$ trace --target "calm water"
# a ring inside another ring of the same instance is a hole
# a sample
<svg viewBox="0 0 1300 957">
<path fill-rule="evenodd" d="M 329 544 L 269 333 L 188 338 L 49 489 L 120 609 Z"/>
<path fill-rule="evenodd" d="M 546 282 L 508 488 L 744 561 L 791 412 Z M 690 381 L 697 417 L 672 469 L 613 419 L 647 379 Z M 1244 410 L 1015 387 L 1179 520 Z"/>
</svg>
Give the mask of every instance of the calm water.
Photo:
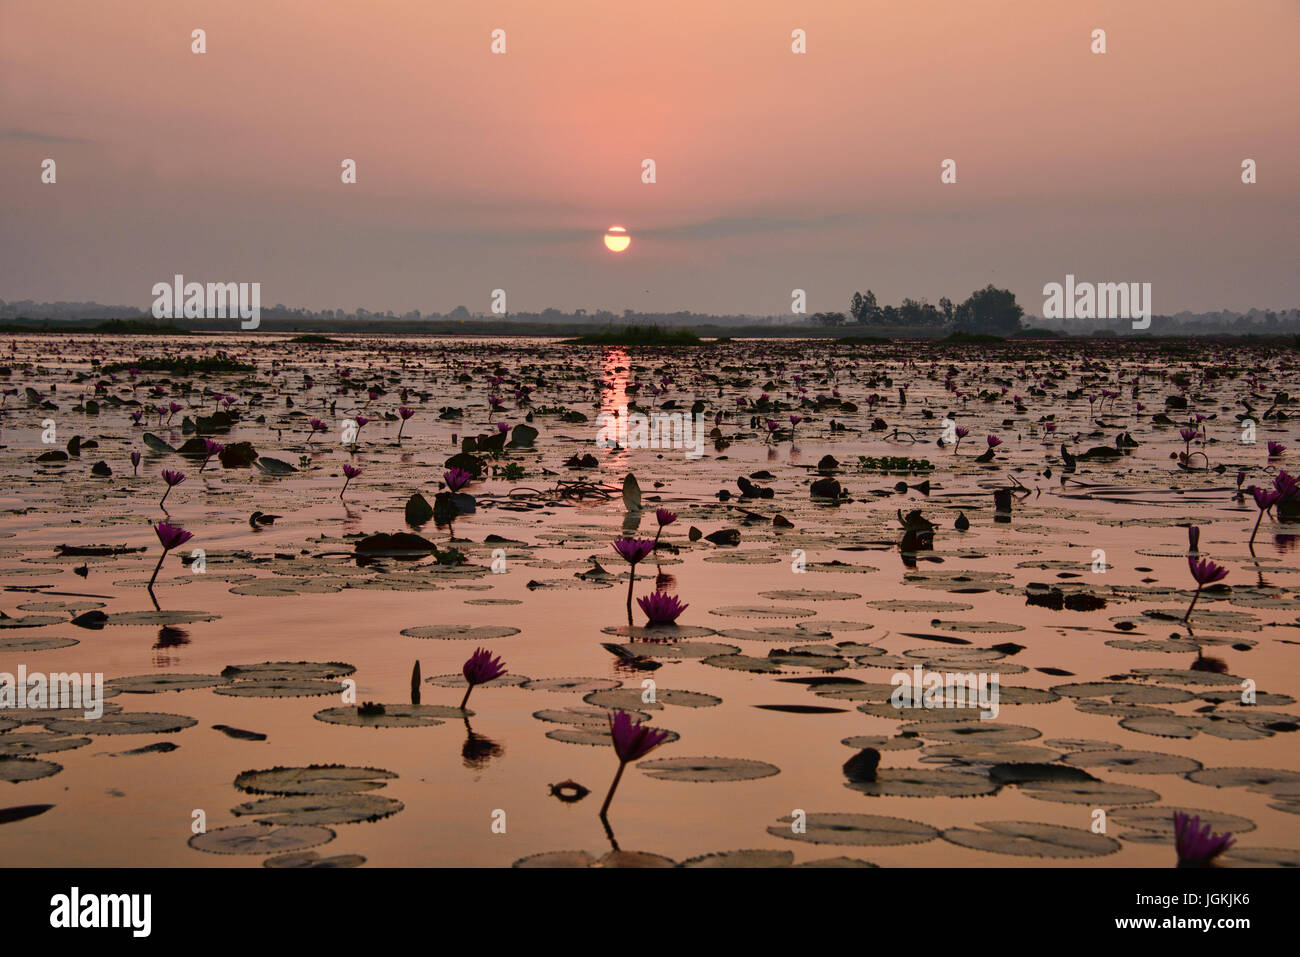
<svg viewBox="0 0 1300 957">
<path fill-rule="evenodd" d="M 107 707 L 173 718 L 71 722 L 13 711 L 0 716 L 0 753 L 59 766 L 3 788 L 1 807 L 53 804 L 44 814 L 0 825 L 5 860 L 31 865 L 258 866 L 281 851 L 364 858 L 366 865 L 504 865 L 549 852 L 642 852 L 626 862 L 667 863 L 742 849 L 790 854 L 795 863 L 844 858 L 886 866 L 1171 866 L 1171 809 L 1192 809 L 1238 838 L 1225 863 L 1300 862 L 1300 763 L 1294 743 L 1300 608 L 1295 530 L 1266 516 L 1250 553 L 1256 506 L 1237 486 L 1268 485 L 1296 452 L 1269 460 L 1266 441 L 1295 446 L 1294 405 L 1283 401 L 1243 443 L 1243 398 L 1262 416 L 1278 392 L 1300 392 L 1293 356 L 1234 345 L 950 348 L 755 341 L 673 353 L 513 340 L 359 339 L 308 345 L 270 337 L 155 339 L 32 336 L 6 339 L 2 447 L 0 672 L 102 672 L 105 680 L 195 674 L 194 688 L 114 695 Z M 415 532 L 446 548 L 447 526 L 407 527 L 403 507 L 415 491 L 432 502 L 460 439 L 523 423 L 531 411 L 535 448 L 510 448 L 467 488 L 478 507 L 453 525 L 466 565 L 352 557 L 355 542 L 372 533 Z M 656 506 L 679 514 L 634 583 L 638 597 L 660 585 L 689 604 L 670 640 L 633 644 L 656 670 L 625 666 L 601 644 L 626 642 L 626 566 L 610 547 L 616 537 L 654 537 Z M 595 416 L 629 403 L 687 411 L 698 398 L 722 437 L 697 461 L 676 450 L 600 450 Z M 340 797 L 272 802 L 243 817 L 232 810 L 270 796 L 235 787 L 243 771 L 312 765 L 360 766 L 392 772 L 369 805 L 381 820 L 345 821 L 362 803 Z M 422 704 L 456 708 L 460 665 L 481 645 L 531 682 L 474 689 L 467 718 L 443 709 L 424 727 L 355 727 L 314 717 L 362 701 L 409 705 L 412 665 L 422 668 Z M 932 671 L 998 674 L 1002 701 L 995 722 L 956 708 L 903 716 L 888 705 L 891 676 L 919 664 Z M 212 435 L 300 469 L 280 477 L 150 449 L 145 432 L 176 448 L 194 435 L 182 423 L 219 407 L 215 393 L 232 397 L 233 425 Z M 598 733 L 613 706 L 635 708 L 678 736 L 624 773 L 605 828 L 597 813 L 618 762 Z M 223 350 L 256 366 L 250 373 L 100 372 L 92 366 Z M 199 810 L 209 833 L 267 818 L 254 853 L 213 853 L 190 846 Z M 1200 527 L 1199 552 L 1229 569 L 1181 624 L 1194 587 L 1186 561 L 1189 523 Z M 736 758 L 767 776 L 715 781 L 656 779 L 651 761 L 690 757 L 713 777 L 737 775 Z M 1073 785 L 1002 784 L 1007 763 L 1083 769 Z M 283 682 L 240 688 L 222 669 L 269 662 L 340 663 L 290 669 Z M 195 534 L 163 563 L 152 598 L 145 586 L 160 553 L 150 522 L 165 518 Z M 849 788 L 843 764 L 865 746 L 881 753 L 874 794 Z M 934 525 L 933 550 L 901 553 L 901 517 L 915 509 Z M 1094 610 L 1026 603 L 1031 584 L 1104 599 Z M 1076 456 L 1125 434 L 1139 444 L 1120 457 L 1063 467 L 1061 442 Z M 809 496 L 825 454 L 847 497 L 834 501 Z M 858 456 L 916 458 L 910 475 L 861 466 Z M 125 555 L 62 556 L 59 545 L 146 547 Z M 873 815 L 829 836 L 814 826 L 823 814 Z M 1016 487 L 1010 522 L 994 521 L 994 489 Z M 946 413 L 969 433 L 957 448 L 937 446 Z M 65 463 L 35 462 L 77 435 L 84 447 Z M 566 804 L 548 786 L 568 779 L 592 793 Z M 163 468 L 187 472 L 160 511 Z M 620 489 L 635 474 L 644 509 L 628 511 Z M 774 496 L 740 498 L 737 477 L 753 477 Z M 342 442 L 343 420 L 368 417 L 353 447 Z M 606 491 L 564 496 L 559 483 L 581 480 Z M 87 610 L 108 613 L 101 629 L 71 623 Z M 690 538 L 736 528 L 737 546 Z M 783 817 L 807 813 L 810 833 L 795 836 Z M 990 433 L 1002 440 L 991 463 L 976 463 Z M 1185 442 L 1178 431 L 1200 413 L 1204 434 Z M 230 737 L 214 724 L 261 733 L 265 741 Z M 340 501 L 344 463 L 362 468 Z M 1256 705 L 1240 703 L 1244 679 L 1255 683 Z M 398 406 L 414 409 L 398 445 Z M 278 515 L 270 526 L 249 523 L 254 511 Z M 165 741 L 174 750 L 121 754 Z M 182 565 L 203 548 L 203 572 Z M 590 452 L 596 468 L 565 467 Z"/>
</svg>

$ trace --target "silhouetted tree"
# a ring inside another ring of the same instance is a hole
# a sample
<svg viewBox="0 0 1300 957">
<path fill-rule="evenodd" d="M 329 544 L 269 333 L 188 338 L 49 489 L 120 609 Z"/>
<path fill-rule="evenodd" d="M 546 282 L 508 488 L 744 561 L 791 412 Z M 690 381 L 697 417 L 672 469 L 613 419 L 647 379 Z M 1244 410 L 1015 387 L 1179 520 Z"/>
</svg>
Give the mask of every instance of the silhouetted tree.
<svg viewBox="0 0 1300 957">
<path fill-rule="evenodd" d="M 956 309 L 956 326 L 963 331 L 999 335 L 1012 335 L 1021 330 L 1021 319 L 1025 311 L 1016 302 L 1014 294 L 1008 290 L 1000 290 L 991 285 L 975 292 Z"/>
</svg>

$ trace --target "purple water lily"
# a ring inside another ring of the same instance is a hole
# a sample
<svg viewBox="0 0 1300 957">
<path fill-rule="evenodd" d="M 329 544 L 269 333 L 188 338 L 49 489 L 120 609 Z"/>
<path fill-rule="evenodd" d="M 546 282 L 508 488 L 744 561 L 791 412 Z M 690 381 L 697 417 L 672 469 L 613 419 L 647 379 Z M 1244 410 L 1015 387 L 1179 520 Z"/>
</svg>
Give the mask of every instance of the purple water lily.
<svg viewBox="0 0 1300 957">
<path fill-rule="evenodd" d="M 485 683 L 499 677 L 507 672 L 506 666 L 502 659 L 493 656 L 491 651 L 479 647 L 463 665 L 462 672 L 468 684 L 465 694 L 459 706 L 462 710 L 466 707 L 471 692 L 476 685 Z"/>
<path fill-rule="evenodd" d="M 637 599 L 638 604 L 647 616 L 650 625 L 672 625 L 680 615 L 690 605 L 683 602 L 675 595 L 660 591 L 656 591 Z"/>
<path fill-rule="evenodd" d="M 362 468 L 348 464 L 343 465 L 343 472 L 345 476 L 345 483 L 339 495 L 340 500 L 342 500 L 350 482 L 354 478 L 358 476 L 363 472 Z"/>
<path fill-rule="evenodd" d="M 164 551 L 158 561 L 147 587 L 151 590 L 167 554 L 173 549 L 183 544 L 192 538 L 193 534 L 179 526 L 175 526 L 165 522 L 159 522 L 154 527 L 155 532 Z"/>
<path fill-rule="evenodd" d="M 1201 868 L 1213 866 L 1213 860 L 1230 848 L 1236 842 L 1229 831 L 1219 835 L 1212 834 L 1212 824 L 1201 825 L 1199 816 L 1190 816 L 1180 811 L 1173 814 L 1175 830 L 1175 845 L 1179 868 Z"/>
<path fill-rule="evenodd" d="M 1197 588 L 1183 621 L 1187 622 L 1204 586 L 1220 581 L 1227 576 L 1229 570 L 1207 558 L 1198 561 L 1188 554 L 1187 559 L 1190 571 L 1197 584 Z"/>
<path fill-rule="evenodd" d="M 601 817 L 605 817 L 626 765 L 639 759 L 664 742 L 669 736 L 669 732 L 650 727 L 638 722 L 634 723 L 626 711 L 616 710 L 610 716 L 610 729 L 615 751 L 620 762 L 618 770 L 599 813 Z"/>
</svg>

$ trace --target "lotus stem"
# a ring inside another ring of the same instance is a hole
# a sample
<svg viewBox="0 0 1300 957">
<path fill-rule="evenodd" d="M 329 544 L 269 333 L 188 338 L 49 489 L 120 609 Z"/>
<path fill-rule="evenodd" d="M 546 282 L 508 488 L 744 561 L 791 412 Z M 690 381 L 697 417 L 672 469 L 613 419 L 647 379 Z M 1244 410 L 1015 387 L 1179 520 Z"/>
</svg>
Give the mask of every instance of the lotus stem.
<svg viewBox="0 0 1300 957">
<path fill-rule="evenodd" d="M 1200 595 L 1202 589 L 1202 585 L 1198 584 L 1196 591 L 1182 622 L 1187 623 Z"/>
<path fill-rule="evenodd" d="M 160 557 L 147 587 L 152 590 L 153 585 L 165 559 L 167 552 L 165 548 L 163 553 Z"/>
<path fill-rule="evenodd" d="M 605 818 L 615 792 L 626 766 L 626 762 L 620 762 L 620 764 L 607 795 L 601 808 L 599 814 L 600 818 Z"/>
</svg>

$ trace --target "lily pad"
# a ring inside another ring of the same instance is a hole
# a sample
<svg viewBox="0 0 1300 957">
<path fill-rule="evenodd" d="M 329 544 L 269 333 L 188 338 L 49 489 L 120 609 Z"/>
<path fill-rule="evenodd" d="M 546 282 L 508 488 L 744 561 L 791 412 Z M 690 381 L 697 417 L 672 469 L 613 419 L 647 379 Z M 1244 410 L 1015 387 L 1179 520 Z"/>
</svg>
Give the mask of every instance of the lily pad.
<svg viewBox="0 0 1300 957">
<path fill-rule="evenodd" d="M 781 773 L 777 766 L 762 761 L 747 759 L 715 757 L 673 757 L 643 761 L 638 765 L 647 775 L 661 780 L 691 782 L 726 782 L 750 780 L 768 777 Z"/>
<path fill-rule="evenodd" d="M 402 629 L 401 634 L 406 636 L 425 639 L 485 641 L 493 639 L 509 637 L 520 634 L 520 629 L 507 626 L 437 625 L 429 625 Z"/>
<path fill-rule="evenodd" d="M 378 789 L 386 786 L 386 781 L 395 779 L 399 776 L 391 771 L 375 768 L 341 765 L 312 765 L 303 767 L 278 767 L 262 770 L 242 771 L 234 780 L 234 787 L 252 794 L 285 795 L 314 795 L 348 793 Z"/>
<path fill-rule="evenodd" d="M 357 727 L 392 728 L 427 727 L 443 724 L 445 719 L 460 719 L 468 713 L 458 708 L 437 705 L 383 704 L 383 713 L 373 714 L 361 714 L 355 705 L 327 709 L 314 713 L 314 719 L 327 723 Z"/>
<path fill-rule="evenodd" d="M 893 846 L 928 842 L 938 837 L 940 832 L 929 825 L 900 818 L 866 814 L 836 813 L 808 813 L 802 830 L 794 830 L 795 819 L 788 815 L 779 819 L 781 823 L 767 828 L 769 835 L 816 844 L 854 845 L 861 846 Z"/>
<path fill-rule="evenodd" d="M 46 720 L 45 725 L 49 731 L 71 735 L 110 735 L 129 734 L 174 733 L 198 724 L 195 719 L 182 715 L 148 712 L 105 714 L 98 719 L 68 718 Z"/>
<path fill-rule="evenodd" d="M 1120 849 L 1120 842 L 1104 835 L 1093 833 L 1089 830 L 1035 822 L 1017 821 L 979 822 L 984 831 L 958 827 L 946 829 L 942 834 L 943 839 L 960 846 L 1003 854 L 1032 857 L 1059 858 L 1083 858 L 1107 855 Z"/>
<path fill-rule="evenodd" d="M 233 815 L 253 817 L 259 824 L 282 825 L 325 825 L 375 821 L 400 812 L 404 806 L 400 801 L 378 795 L 358 793 L 336 793 L 332 794 L 307 794 L 274 796 L 244 803 L 232 809 Z"/>
<path fill-rule="evenodd" d="M 296 851 L 321 845 L 333 840 L 337 834 L 329 828 L 320 826 L 280 825 L 254 824 L 220 827 L 191 837 L 187 843 L 194 849 L 217 854 L 274 855 L 289 851 Z"/>
<path fill-rule="evenodd" d="M 34 780 L 55 775 L 63 769 L 61 765 L 54 762 L 22 757 L 13 757 L 6 755 L 0 755 L 0 781 L 15 783 Z"/>
</svg>

